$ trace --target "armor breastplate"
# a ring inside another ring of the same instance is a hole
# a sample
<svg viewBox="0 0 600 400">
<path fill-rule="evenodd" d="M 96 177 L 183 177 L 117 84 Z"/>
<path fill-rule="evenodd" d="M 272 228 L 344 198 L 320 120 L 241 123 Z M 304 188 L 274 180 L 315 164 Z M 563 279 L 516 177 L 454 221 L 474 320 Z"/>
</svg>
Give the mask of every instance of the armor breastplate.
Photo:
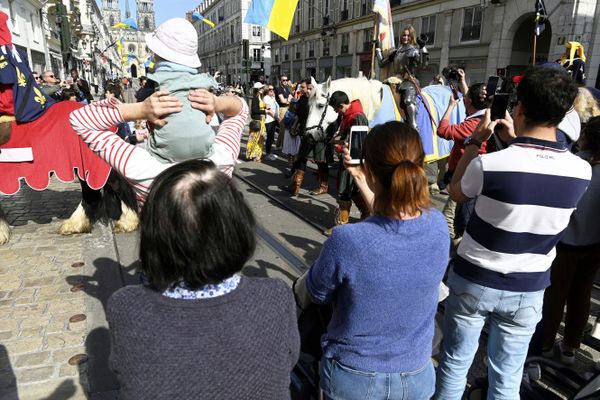
<svg viewBox="0 0 600 400">
<path fill-rule="evenodd" d="M 419 50 L 416 46 L 408 44 L 403 44 L 397 51 L 394 58 L 394 70 L 396 74 L 400 74 L 404 71 L 408 72 L 413 76 L 419 63 L 420 54 Z"/>
</svg>

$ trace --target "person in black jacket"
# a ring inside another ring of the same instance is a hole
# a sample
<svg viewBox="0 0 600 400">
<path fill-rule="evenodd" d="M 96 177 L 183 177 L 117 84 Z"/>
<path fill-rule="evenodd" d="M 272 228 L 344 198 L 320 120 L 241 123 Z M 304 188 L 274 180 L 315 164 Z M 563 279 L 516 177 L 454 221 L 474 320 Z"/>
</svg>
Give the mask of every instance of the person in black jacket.
<svg viewBox="0 0 600 400">
<path fill-rule="evenodd" d="M 89 83 L 84 79 L 79 77 L 78 70 L 74 67 L 70 72 L 72 79 L 73 77 L 74 84 L 76 84 L 78 89 L 83 95 L 83 99 L 77 99 L 81 101 L 85 99 L 90 104 L 94 99 L 91 93 Z"/>
</svg>

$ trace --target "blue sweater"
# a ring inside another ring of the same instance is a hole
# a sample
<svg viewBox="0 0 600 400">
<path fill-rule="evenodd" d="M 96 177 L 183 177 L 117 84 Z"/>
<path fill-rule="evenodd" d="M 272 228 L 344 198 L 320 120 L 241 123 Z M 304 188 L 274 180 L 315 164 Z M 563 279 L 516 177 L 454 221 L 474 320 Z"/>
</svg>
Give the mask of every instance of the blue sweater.
<svg viewBox="0 0 600 400">
<path fill-rule="evenodd" d="M 317 304 L 335 302 L 335 309 L 326 334 L 321 338 L 325 357 L 334 359 L 345 365 L 364 371 L 385 372 L 409 372 L 418 370 L 430 361 L 435 316 L 438 299 L 438 288 L 447 266 L 449 250 L 449 238 L 447 224 L 441 213 L 433 208 L 425 211 L 420 217 L 412 220 L 397 220 L 375 215 L 360 223 L 350 224 L 334 229 L 332 236 L 326 241 L 319 257 L 311 267 L 307 281 L 308 293 Z"/>
</svg>

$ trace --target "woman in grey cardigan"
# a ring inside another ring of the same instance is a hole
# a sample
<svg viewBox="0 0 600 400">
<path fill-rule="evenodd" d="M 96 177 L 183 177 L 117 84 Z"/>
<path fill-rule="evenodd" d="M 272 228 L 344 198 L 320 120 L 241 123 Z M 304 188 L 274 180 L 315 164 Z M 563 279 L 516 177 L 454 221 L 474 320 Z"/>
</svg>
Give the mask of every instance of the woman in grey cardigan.
<svg viewBox="0 0 600 400">
<path fill-rule="evenodd" d="M 210 161 L 192 160 L 170 167 L 156 178 L 141 214 L 140 258 L 142 271 L 149 284 L 124 287 L 112 295 L 108 303 L 107 314 L 111 335 L 111 367 L 117 374 L 120 384 L 120 399 L 289 399 L 290 372 L 298 359 L 299 344 L 294 301 L 290 288 L 280 280 L 265 278 L 248 278 L 238 274 L 255 249 L 255 220 L 241 193 L 236 189 L 229 178 L 217 169 Z"/>
</svg>

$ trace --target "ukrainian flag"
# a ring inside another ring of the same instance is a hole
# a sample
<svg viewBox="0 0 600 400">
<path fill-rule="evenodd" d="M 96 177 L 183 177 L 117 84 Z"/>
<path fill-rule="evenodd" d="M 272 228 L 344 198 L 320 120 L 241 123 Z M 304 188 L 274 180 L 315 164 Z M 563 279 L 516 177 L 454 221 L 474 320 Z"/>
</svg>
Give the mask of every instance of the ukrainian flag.
<svg viewBox="0 0 600 400">
<path fill-rule="evenodd" d="M 132 17 L 130 17 L 121 22 L 118 23 L 113 26 L 112 27 L 112 28 L 117 29 L 131 29 L 138 30 L 136 20 Z"/>
<path fill-rule="evenodd" d="M 250 24 L 263 26 L 287 40 L 289 36 L 289 34 L 298 2 L 298 0 L 253 0 L 247 13 L 244 22 Z"/>
<path fill-rule="evenodd" d="M 201 14 L 199 12 L 195 11 L 192 15 L 192 21 L 200 21 L 204 22 L 213 28 L 215 27 L 215 23 L 206 18 Z"/>
</svg>

